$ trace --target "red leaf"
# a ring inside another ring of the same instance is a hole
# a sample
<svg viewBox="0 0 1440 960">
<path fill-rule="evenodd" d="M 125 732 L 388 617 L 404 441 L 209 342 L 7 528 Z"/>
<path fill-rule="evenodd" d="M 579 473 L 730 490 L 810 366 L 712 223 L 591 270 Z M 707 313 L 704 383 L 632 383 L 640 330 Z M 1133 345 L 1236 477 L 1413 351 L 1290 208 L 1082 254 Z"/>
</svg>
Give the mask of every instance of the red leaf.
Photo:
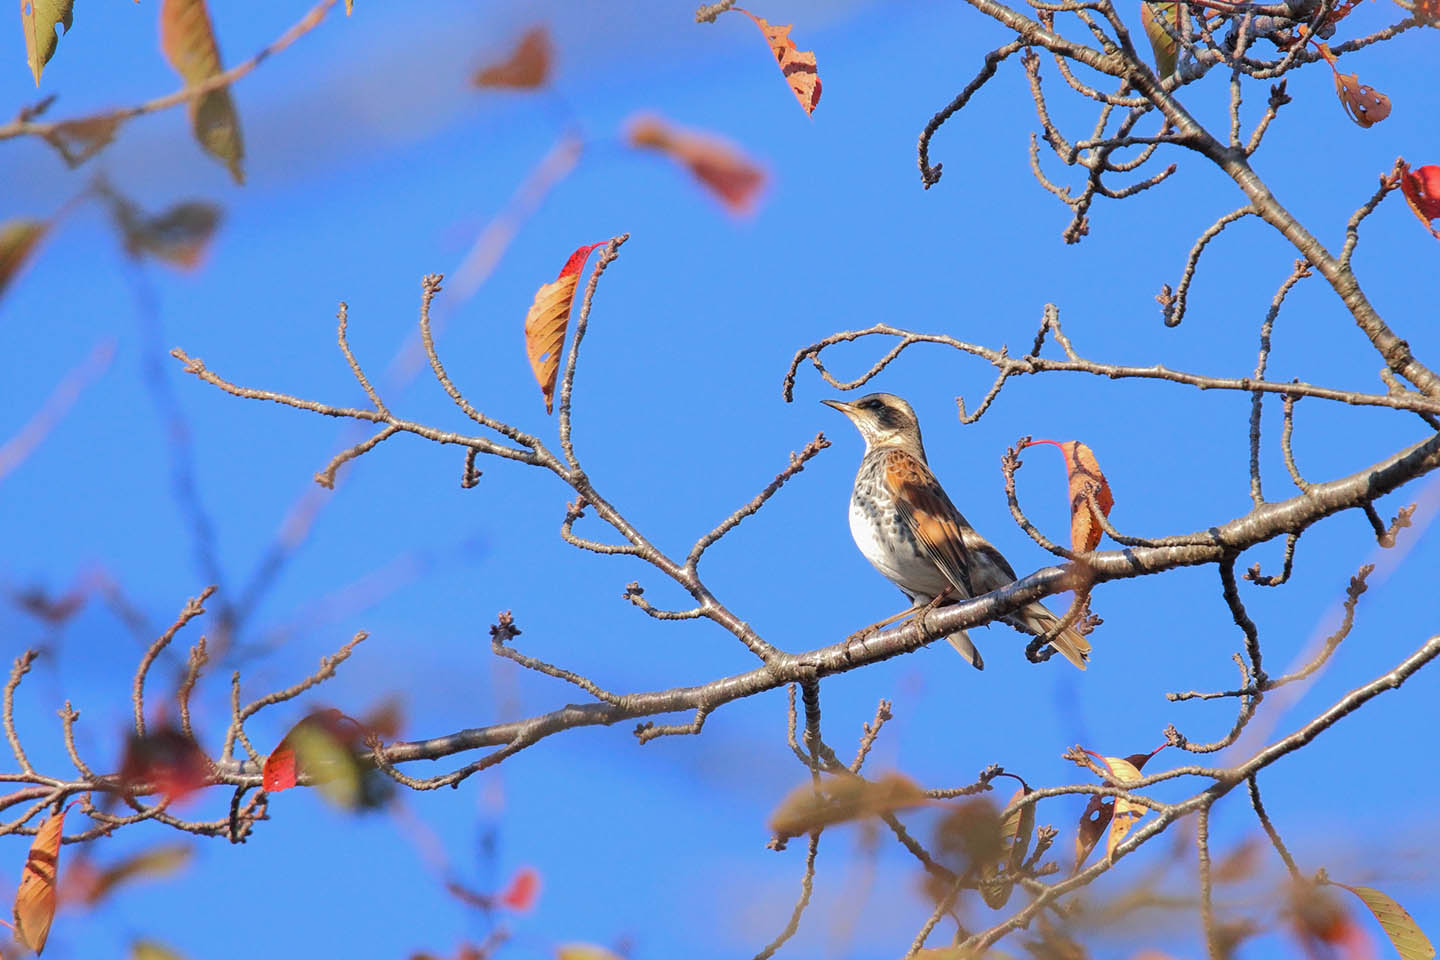
<svg viewBox="0 0 1440 960">
<path fill-rule="evenodd" d="M 541 887 L 541 876 L 535 868 L 527 866 L 519 869 L 499 896 L 499 902 L 509 909 L 520 912 L 528 912 L 536 905 Z"/>
<path fill-rule="evenodd" d="M 353 719 L 333 708 L 315 710 L 294 726 L 266 759 L 262 769 L 263 786 L 267 793 L 276 793 L 296 785 L 299 777 L 306 776 L 316 783 L 334 785 L 328 793 L 344 806 L 356 806 L 360 799 L 360 783 L 362 771 L 354 756 L 366 736 L 366 730 Z"/>
<path fill-rule="evenodd" d="M 211 763 L 193 739 L 178 728 L 166 726 L 151 730 L 143 738 L 132 733 L 128 739 L 120 774 L 121 783 L 130 791 L 158 792 L 170 803 L 178 801 L 211 782 Z"/>
<path fill-rule="evenodd" d="M 1440 233 L 1431 223 L 1440 217 L 1440 166 L 1432 165 L 1424 165 L 1412 171 L 1406 166 L 1402 166 L 1400 183 L 1402 192 L 1412 210 L 1436 238 L 1440 240 Z"/>
</svg>

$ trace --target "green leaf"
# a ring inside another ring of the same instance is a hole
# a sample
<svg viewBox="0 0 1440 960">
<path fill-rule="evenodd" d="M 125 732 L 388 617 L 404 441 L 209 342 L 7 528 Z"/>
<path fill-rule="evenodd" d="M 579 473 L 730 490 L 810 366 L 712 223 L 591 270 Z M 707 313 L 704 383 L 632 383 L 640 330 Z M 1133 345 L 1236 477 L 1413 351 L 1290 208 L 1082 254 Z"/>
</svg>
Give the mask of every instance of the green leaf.
<svg viewBox="0 0 1440 960">
<path fill-rule="evenodd" d="M 1178 40 L 1171 36 L 1160 22 L 1161 17 L 1169 22 L 1169 24 L 1178 34 L 1180 25 L 1178 6 L 1176 2 L 1142 2 L 1141 17 L 1145 31 L 1154 51 L 1157 73 L 1162 79 L 1173 74 L 1177 64 Z"/>
<path fill-rule="evenodd" d="M 57 48 L 58 38 L 55 30 L 56 24 L 63 24 L 66 34 L 71 29 L 73 14 L 73 0 L 21 0 L 21 17 L 26 46 L 27 60 L 32 70 L 36 86 L 39 87 L 43 68 L 53 56 Z"/>
<path fill-rule="evenodd" d="M 1373 888 L 1343 884 L 1331 881 L 1333 885 L 1347 889 L 1361 899 L 1374 915 L 1403 960 L 1431 960 L 1436 957 L 1436 949 L 1404 908 L 1387 894 Z"/>
</svg>

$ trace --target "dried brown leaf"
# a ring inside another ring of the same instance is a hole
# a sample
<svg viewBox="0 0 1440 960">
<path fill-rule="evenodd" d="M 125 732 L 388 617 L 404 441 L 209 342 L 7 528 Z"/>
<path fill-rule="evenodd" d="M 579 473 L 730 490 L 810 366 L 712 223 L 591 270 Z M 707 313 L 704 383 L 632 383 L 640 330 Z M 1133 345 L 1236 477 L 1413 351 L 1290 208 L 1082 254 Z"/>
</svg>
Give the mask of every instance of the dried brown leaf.
<svg viewBox="0 0 1440 960">
<path fill-rule="evenodd" d="M 1107 840 L 1106 858 L 1112 858 L 1116 848 L 1124 838 L 1135 822 L 1144 816 L 1148 808 L 1141 804 L 1123 797 L 1116 797 Z M 1128 760 L 1119 758 L 1107 757 L 1102 759 L 1113 778 L 1120 786 L 1141 779 L 1140 771 Z"/>
<path fill-rule="evenodd" d="M 866 818 L 928 803 L 929 799 L 917 784 L 900 774 L 887 774 L 873 781 L 853 776 L 828 776 L 823 778 L 817 791 L 813 783 L 808 782 L 794 789 L 772 813 L 769 823 L 770 828 L 778 837 L 787 838 L 801 835 L 816 829 L 839 823 Z"/>
<path fill-rule="evenodd" d="M 1096 502 L 1107 518 L 1115 502 L 1107 481 L 1100 469 L 1093 452 L 1087 445 L 1079 441 L 1062 442 L 1039 440 L 1024 445 L 1050 444 L 1059 448 L 1064 456 L 1068 477 L 1072 525 L 1071 534 L 1072 550 L 1077 553 L 1089 552 L 1097 546 L 1103 533 L 1099 517 L 1090 506 L 1088 495 L 1093 490 Z"/>
<path fill-rule="evenodd" d="M 197 85 L 222 72 L 221 59 L 205 0 L 162 0 L 161 17 L 161 48 L 171 65 L 190 86 Z M 228 88 L 221 87 L 190 101 L 190 113 L 194 135 L 202 148 L 224 163 L 237 183 L 243 184 L 243 142 L 238 118 Z"/>
<path fill-rule="evenodd" d="M 2 295 L 9 284 L 19 271 L 44 235 L 49 226 L 46 222 L 29 219 L 12 219 L 0 225 L 0 295 Z"/>
<path fill-rule="evenodd" d="M 70 169 L 76 168 L 105 148 L 114 138 L 122 122 L 118 116 L 104 115 L 88 118 L 62 122 L 44 134 L 44 139 L 55 148 Z"/>
<path fill-rule="evenodd" d="M 762 169 L 728 142 L 709 135 L 672 127 L 660 118 L 650 115 L 641 115 L 630 119 L 626 136 L 631 146 L 659 151 L 684 166 L 725 205 L 730 212 L 741 215 L 753 212 L 759 195 L 766 183 L 766 174 Z"/>
<path fill-rule="evenodd" d="M 586 258 L 601 242 L 579 247 L 567 261 L 556 281 L 542 285 L 537 292 L 527 314 L 524 326 L 526 349 L 534 375 L 542 390 L 548 414 L 553 412 L 553 401 L 561 354 L 580 274 Z"/>
<path fill-rule="evenodd" d="M 789 86 L 807 115 L 811 115 L 818 104 L 821 94 L 821 85 L 814 53 L 809 51 L 799 51 L 788 35 L 793 25 L 773 25 L 747 10 L 736 7 L 736 11 L 744 13 L 752 19 L 764 35 Z"/>
<path fill-rule="evenodd" d="M 478 87 L 521 89 L 535 89 L 545 84 L 549 77 L 552 60 L 552 45 L 548 31 L 544 26 L 536 26 L 527 31 L 504 61 L 478 69 L 471 82 Z"/>
<path fill-rule="evenodd" d="M 14 907 L 14 924 L 16 939 L 39 955 L 43 951 L 53 920 L 57 904 L 56 885 L 64 817 L 66 811 L 63 807 L 49 816 L 40 827 L 29 850 L 17 892 Z"/>
</svg>

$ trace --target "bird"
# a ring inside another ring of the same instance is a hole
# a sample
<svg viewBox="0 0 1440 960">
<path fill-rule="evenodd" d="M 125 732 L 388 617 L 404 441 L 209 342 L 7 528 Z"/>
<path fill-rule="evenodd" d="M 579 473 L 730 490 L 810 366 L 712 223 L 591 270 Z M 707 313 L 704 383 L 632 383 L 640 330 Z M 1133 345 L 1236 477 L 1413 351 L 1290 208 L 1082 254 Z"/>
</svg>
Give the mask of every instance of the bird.
<svg viewBox="0 0 1440 960">
<path fill-rule="evenodd" d="M 866 445 L 851 495 L 848 518 L 852 537 L 864 557 L 911 600 L 913 607 L 884 624 L 916 610 L 958 603 L 1013 583 L 1017 575 L 1001 553 L 965 520 L 928 466 L 917 417 L 906 400 L 889 393 L 871 393 L 851 403 L 835 400 L 821 402 L 845 414 L 859 431 Z M 1061 620 L 1037 600 L 1002 618 L 1021 632 L 1037 636 L 1054 629 Z M 1077 668 L 1085 670 L 1091 644 L 1082 634 L 1067 626 L 1050 644 Z M 983 659 L 963 629 L 945 638 L 976 669 L 983 669 Z"/>
</svg>

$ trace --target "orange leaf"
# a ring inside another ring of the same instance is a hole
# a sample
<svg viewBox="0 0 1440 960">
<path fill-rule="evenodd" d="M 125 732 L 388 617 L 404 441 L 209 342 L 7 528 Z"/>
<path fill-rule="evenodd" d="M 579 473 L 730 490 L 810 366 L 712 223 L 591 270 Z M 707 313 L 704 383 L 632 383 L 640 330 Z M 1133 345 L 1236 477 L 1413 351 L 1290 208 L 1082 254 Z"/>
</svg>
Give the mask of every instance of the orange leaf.
<svg viewBox="0 0 1440 960">
<path fill-rule="evenodd" d="M 505 60 L 477 70 L 472 80 L 474 86 L 516 89 L 532 89 L 542 86 L 548 79 L 552 58 L 552 46 L 547 29 L 541 25 L 527 31 Z"/>
<path fill-rule="evenodd" d="M 1352 120 L 1363 128 L 1368 128 L 1388 117 L 1392 107 L 1388 97 L 1368 86 L 1360 83 L 1356 74 L 1341 74 L 1336 64 L 1336 58 L 1325 44 L 1317 44 L 1318 51 L 1332 68 L 1337 94 L 1345 110 Z"/>
<path fill-rule="evenodd" d="M 1432 165 L 1424 165 L 1412 171 L 1406 166 L 1401 169 L 1401 189 L 1411 209 L 1436 238 L 1440 240 L 1440 233 L 1431 223 L 1440 217 L 1440 166 Z"/>
<path fill-rule="evenodd" d="M 17 939 L 37 954 L 43 951 L 54 916 L 57 902 L 56 883 L 65 809 L 60 809 L 50 815 L 40 827 L 29 851 L 17 892 L 14 907 L 15 932 Z"/>
<path fill-rule="evenodd" d="M 811 115 L 818 104 L 821 94 L 821 85 L 814 53 L 809 51 L 799 51 L 788 35 L 793 25 L 771 25 L 764 19 L 742 8 L 734 8 L 750 17 L 765 36 L 787 82 L 807 115 Z"/>
<path fill-rule="evenodd" d="M 871 781 L 857 777 L 828 776 L 822 779 L 819 790 L 809 781 L 794 789 L 771 815 L 769 826 L 774 833 L 783 838 L 798 836 L 816 829 L 843 822 L 862 819 L 928 803 L 929 799 L 922 789 L 906 776 L 892 773 Z"/>
<path fill-rule="evenodd" d="M 192 738 L 177 727 L 159 727 L 141 737 L 133 733 L 129 736 L 120 774 L 121 783 L 130 791 L 159 792 L 168 803 L 178 801 L 211 782 L 211 765 L 204 753 Z"/>
<path fill-rule="evenodd" d="M 714 193 L 730 212 L 744 215 L 752 212 L 766 180 L 765 172 L 725 141 L 706 135 L 671 127 L 658 117 L 643 114 L 631 119 L 627 135 L 632 146 L 657 150 L 689 169 L 692 174 Z"/>
<path fill-rule="evenodd" d="M 1065 459 L 1068 476 L 1072 519 L 1072 550 L 1077 553 L 1089 552 L 1098 545 L 1103 532 L 1098 516 L 1090 506 L 1087 492 L 1093 489 L 1096 502 L 1105 516 L 1109 515 L 1114 502 L 1112 493 L 1091 449 L 1084 443 L 1077 441 L 1059 442 L 1040 439 L 1025 445 L 1031 446 L 1043 443 L 1053 445 L 1060 449 Z"/>
<path fill-rule="evenodd" d="M 1147 808 L 1122 798 L 1092 795 L 1083 814 L 1077 831 L 1073 872 L 1078 873 L 1102 834 L 1109 830 L 1111 836 L 1107 842 L 1107 856 L 1111 855 L 1115 847 Z M 1134 754 L 1123 759 L 1104 757 L 1089 750 L 1085 751 L 1100 759 L 1113 778 L 1118 781 L 1137 779 L 1146 762 L 1161 750 L 1163 746 L 1148 754 Z M 1124 824 L 1116 817 L 1118 803 L 1125 805 L 1119 810 Z"/>
<path fill-rule="evenodd" d="M 499 895 L 500 903 L 510 909 L 519 912 L 527 912 L 533 909 L 538 898 L 541 886 L 541 876 L 535 868 L 527 866 L 519 869 L 506 887 Z"/>
<path fill-rule="evenodd" d="M 544 395 L 547 414 L 553 413 L 553 400 L 562 349 L 580 273 L 590 252 L 606 241 L 579 247 L 567 261 L 556 281 L 542 285 L 537 292 L 526 317 L 524 329 L 527 354 L 535 377 Z"/>
<path fill-rule="evenodd" d="M 18 272 L 49 227 L 45 222 L 26 219 L 16 219 L 0 224 L 0 295 L 4 292 L 9 283 Z"/>
<path fill-rule="evenodd" d="M 197 85 L 223 72 L 211 21 L 204 0 L 162 0 L 160 24 L 161 32 L 161 49 L 172 66 L 190 86 Z M 194 134 L 203 149 L 226 164 L 235 182 L 243 184 L 243 144 L 238 118 L 227 87 L 222 87 L 189 101 L 189 110 Z"/>
</svg>

